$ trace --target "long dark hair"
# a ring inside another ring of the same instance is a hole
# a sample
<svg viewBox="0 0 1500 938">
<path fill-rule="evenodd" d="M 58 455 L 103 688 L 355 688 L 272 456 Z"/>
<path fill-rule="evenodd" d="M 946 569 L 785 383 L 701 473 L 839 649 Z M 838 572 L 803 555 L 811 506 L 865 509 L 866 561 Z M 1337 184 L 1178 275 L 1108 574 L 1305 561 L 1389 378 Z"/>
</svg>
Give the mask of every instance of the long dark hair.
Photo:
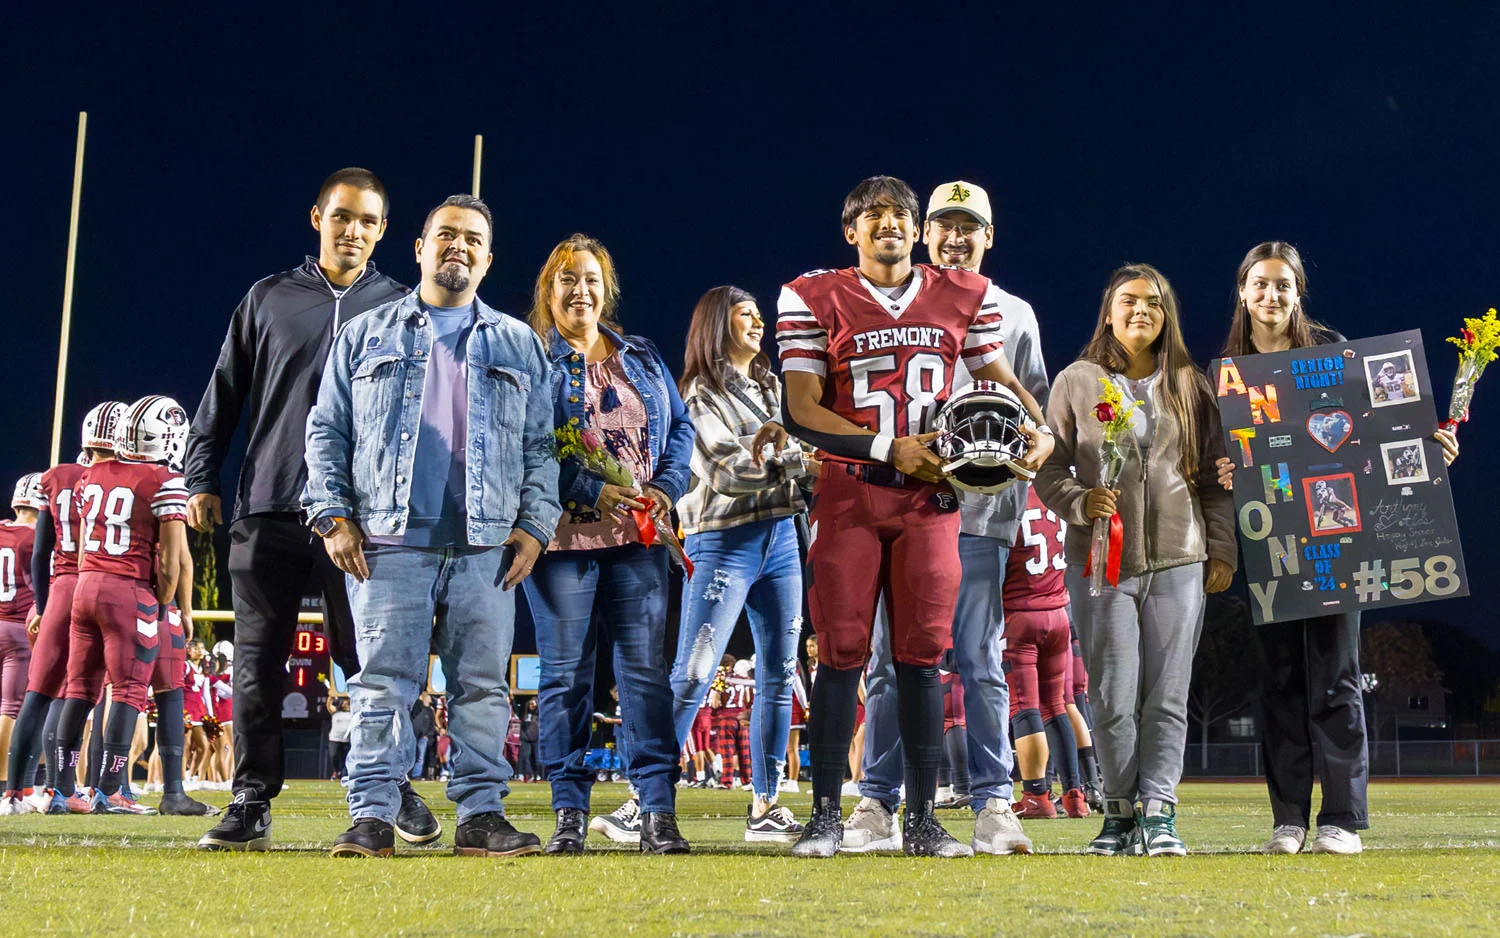
<svg viewBox="0 0 1500 938">
<path fill-rule="evenodd" d="M 1162 373 L 1161 386 L 1166 408 L 1179 425 L 1180 452 L 1179 465 L 1189 484 L 1195 486 L 1200 467 L 1200 435 L 1199 416 L 1203 408 L 1210 406 L 1207 379 L 1194 363 L 1182 336 L 1178 299 L 1167 278 L 1152 266 L 1145 264 L 1127 264 L 1113 272 L 1103 292 L 1096 331 L 1080 357 L 1111 372 L 1123 374 L 1130 364 L 1130 355 L 1113 333 L 1109 320 L 1113 296 L 1122 285 L 1137 279 L 1147 280 L 1161 297 L 1164 324 L 1151 349 Z"/>
<path fill-rule="evenodd" d="M 1285 262 L 1293 271 L 1298 300 L 1290 313 L 1289 328 L 1292 348 L 1302 348 L 1326 343 L 1334 338 L 1333 330 L 1305 314 L 1304 307 L 1308 295 L 1305 269 L 1300 254 L 1292 244 L 1282 241 L 1269 241 L 1258 244 L 1249 251 L 1239 266 L 1236 278 L 1235 302 L 1230 329 L 1221 352 L 1223 356 L 1254 354 L 1259 350 L 1253 345 L 1250 316 L 1239 294 L 1244 287 L 1251 268 L 1261 261 L 1275 259 Z"/>
<path fill-rule="evenodd" d="M 733 307 L 744 302 L 755 303 L 755 298 L 747 291 L 731 285 L 722 285 L 710 289 L 697 301 L 687 335 L 684 367 L 679 382 L 679 390 L 685 395 L 696 380 L 721 397 L 727 397 L 729 393 L 725 385 L 723 369 L 727 367 L 727 351 L 730 338 L 730 312 Z M 762 350 L 750 361 L 750 378 L 769 392 L 774 394 L 775 380 L 767 354 Z"/>
</svg>

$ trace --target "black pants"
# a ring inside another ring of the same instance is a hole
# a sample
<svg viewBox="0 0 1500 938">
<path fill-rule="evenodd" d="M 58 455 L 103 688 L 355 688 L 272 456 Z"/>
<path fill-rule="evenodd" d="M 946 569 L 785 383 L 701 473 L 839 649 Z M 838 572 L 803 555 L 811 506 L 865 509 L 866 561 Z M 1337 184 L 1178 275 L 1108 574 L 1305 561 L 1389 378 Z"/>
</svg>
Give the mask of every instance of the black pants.
<svg viewBox="0 0 1500 938">
<path fill-rule="evenodd" d="M 1261 743 L 1275 825 L 1309 826 L 1314 773 L 1321 779 L 1322 801 L 1316 823 L 1360 831 L 1368 827 L 1368 745 L 1362 704 L 1359 653 L 1360 614 L 1356 613 L 1253 626 L 1260 651 L 1261 679 L 1260 687 Z"/>
<path fill-rule="evenodd" d="M 329 740 L 329 759 L 331 775 L 341 780 L 347 773 L 346 760 L 349 749 L 349 742 L 343 741 Z"/>
<path fill-rule="evenodd" d="M 538 757 L 538 739 L 527 739 L 524 735 L 520 742 L 519 765 L 516 773 L 526 778 L 540 778 L 540 761 Z"/>
<path fill-rule="evenodd" d="M 325 630 L 331 644 L 333 660 L 350 676 L 359 670 L 354 652 L 353 625 L 342 572 L 331 563 L 319 539 L 292 514 L 251 515 L 232 524 L 229 560 L 236 620 L 234 634 L 236 654 L 233 682 L 235 713 L 235 793 L 244 792 L 248 800 L 266 800 L 279 794 L 284 780 L 282 706 L 286 685 L 286 662 L 292 650 L 301 598 L 312 588 L 321 591 L 324 600 Z"/>
</svg>

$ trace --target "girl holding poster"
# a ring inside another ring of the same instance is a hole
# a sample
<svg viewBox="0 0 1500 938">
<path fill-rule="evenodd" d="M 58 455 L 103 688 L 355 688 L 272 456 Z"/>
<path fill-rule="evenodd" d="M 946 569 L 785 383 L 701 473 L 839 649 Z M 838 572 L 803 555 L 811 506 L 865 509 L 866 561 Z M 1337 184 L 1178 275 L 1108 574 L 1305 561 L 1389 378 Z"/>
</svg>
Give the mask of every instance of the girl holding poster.
<svg viewBox="0 0 1500 938">
<path fill-rule="evenodd" d="M 1054 451 L 1034 482 L 1043 503 L 1067 522 L 1065 578 L 1091 684 L 1097 692 L 1094 734 L 1105 790 L 1105 821 L 1088 852 L 1101 855 L 1184 855 L 1187 848 L 1175 830 L 1176 788 L 1182 773 L 1187 727 L 1187 698 L 1192 663 L 1201 626 L 1205 591 L 1218 592 L 1230 586 L 1236 562 L 1232 498 L 1214 482 L 1214 461 L 1225 452 L 1217 410 L 1203 373 L 1194 365 L 1182 339 L 1176 297 L 1166 278 L 1149 265 L 1129 265 L 1114 272 L 1104 292 L 1096 329 L 1081 358 L 1058 375 L 1050 396 L 1046 417 L 1057 438 Z M 1116 415 L 1104 398 L 1134 403 L 1126 446 L 1111 449 L 1124 462 L 1114 487 L 1100 486 L 1104 428 Z M 1094 520 L 1120 518 L 1109 552 L 1105 587 L 1093 596 L 1085 570 Z"/>
<path fill-rule="evenodd" d="M 1314 773 L 1322 780 L 1322 801 L 1310 853 L 1356 854 L 1363 850 L 1358 831 L 1368 828 L 1368 747 L 1362 706 L 1358 611 L 1342 614 L 1264 624 L 1253 629 L 1260 654 L 1259 706 L 1264 760 L 1275 829 L 1261 851 L 1268 854 L 1293 854 L 1303 850 L 1309 828 Z M 1306 277 L 1300 255 L 1290 243 L 1275 241 L 1259 244 L 1247 254 L 1238 269 L 1236 304 L 1222 356 L 1237 356 L 1302 348 L 1343 340 L 1342 336 L 1305 315 Z M 1445 462 L 1451 463 L 1459 451 L 1455 435 L 1441 429 L 1434 437 L 1442 444 Z M 1223 457 L 1218 460 L 1218 480 L 1226 491 L 1232 488 L 1233 462 Z"/>
</svg>

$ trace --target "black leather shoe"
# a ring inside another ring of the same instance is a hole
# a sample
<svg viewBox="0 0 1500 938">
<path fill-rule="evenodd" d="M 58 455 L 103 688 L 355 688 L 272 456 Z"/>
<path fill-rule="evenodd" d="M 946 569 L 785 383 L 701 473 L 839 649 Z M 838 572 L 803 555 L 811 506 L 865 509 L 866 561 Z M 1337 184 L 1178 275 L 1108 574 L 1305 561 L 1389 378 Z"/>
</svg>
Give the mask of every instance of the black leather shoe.
<svg viewBox="0 0 1500 938">
<path fill-rule="evenodd" d="M 580 809 L 564 808 L 556 812 L 556 829 L 543 850 L 548 855 L 570 854 L 581 854 L 584 850 L 586 832 L 585 828 L 586 812 Z"/>
<path fill-rule="evenodd" d="M 641 853 L 659 854 L 685 854 L 690 852 L 690 845 L 681 834 L 678 828 L 675 814 L 668 812 L 642 812 L 641 817 L 640 849 Z"/>
<path fill-rule="evenodd" d="M 390 857 L 394 851 L 394 833 L 392 825 L 378 819 L 367 818 L 357 820 L 350 829 L 337 837 L 330 852 L 333 857 Z"/>
<path fill-rule="evenodd" d="M 476 815 L 459 824 L 455 837 L 455 854 L 466 856 L 509 857 L 541 853 L 540 840 L 536 835 L 519 831 L 513 827 L 503 814 L 496 812 L 489 812 Z"/>
<path fill-rule="evenodd" d="M 395 826 L 396 831 L 402 839 L 411 844 L 421 844 L 430 842 L 441 836 L 442 827 L 422 798 L 415 791 L 409 781 L 402 781 L 400 785 L 401 803 Z"/>
<path fill-rule="evenodd" d="M 158 812 L 165 816 L 189 816 L 212 817 L 221 813 L 217 807 L 198 801 L 180 792 L 163 794 L 158 806 Z"/>
<path fill-rule="evenodd" d="M 269 801 L 245 800 L 245 792 L 240 792 L 226 810 L 220 822 L 203 836 L 198 843 L 198 848 L 205 850 L 253 851 L 265 851 L 270 848 L 271 836 L 271 818 Z"/>
</svg>

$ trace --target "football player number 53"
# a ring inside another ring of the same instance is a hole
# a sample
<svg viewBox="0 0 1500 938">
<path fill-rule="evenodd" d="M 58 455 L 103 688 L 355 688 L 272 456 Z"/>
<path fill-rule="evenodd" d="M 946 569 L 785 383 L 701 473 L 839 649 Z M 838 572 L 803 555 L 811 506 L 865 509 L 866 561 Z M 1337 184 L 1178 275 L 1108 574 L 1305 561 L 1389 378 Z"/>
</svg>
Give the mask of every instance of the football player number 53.
<svg viewBox="0 0 1500 938">
<path fill-rule="evenodd" d="M 1026 561 L 1025 567 L 1029 575 L 1036 576 L 1045 573 L 1049 563 L 1047 537 L 1041 533 L 1033 533 L 1030 523 L 1041 520 L 1042 510 L 1037 508 L 1029 508 L 1024 513 L 1021 520 L 1022 540 L 1025 545 L 1038 547 L 1036 555 Z M 1066 564 L 1062 550 L 1058 549 L 1051 555 L 1050 564 L 1055 570 L 1065 570 Z M 1066 529 L 1064 525 L 1059 525 L 1056 536 L 1058 543 L 1063 544 Z"/>
<path fill-rule="evenodd" d="M 113 488 L 106 494 L 99 484 L 89 484 L 81 493 L 79 509 L 83 547 L 86 552 L 97 553 L 101 546 L 100 540 L 95 537 L 95 527 L 102 510 L 104 527 L 102 547 L 107 554 L 117 556 L 125 554 L 130 546 L 130 520 L 133 510 L 134 492 L 128 487 L 118 486 Z"/>
<path fill-rule="evenodd" d="M 872 387 L 872 383 L 890 386 L 890 381 L 881 379 L 898 370 L 897 357 L 893 354 L 871 356 L 851 360 L 848 365 L 852 380 L 852 402 L 856 408 L 876 410 L 878 431 L 900 437 L 924 432 L 938 408 L 936 399 L 947 386 L 945 362 L 940 355 L 928 351 L 912 354 L 906 364 L 904 382 L 904 397 L 907 402 L 904 427 L 897 425 L 897 397 L 884 387 Z"/>
</svg>

